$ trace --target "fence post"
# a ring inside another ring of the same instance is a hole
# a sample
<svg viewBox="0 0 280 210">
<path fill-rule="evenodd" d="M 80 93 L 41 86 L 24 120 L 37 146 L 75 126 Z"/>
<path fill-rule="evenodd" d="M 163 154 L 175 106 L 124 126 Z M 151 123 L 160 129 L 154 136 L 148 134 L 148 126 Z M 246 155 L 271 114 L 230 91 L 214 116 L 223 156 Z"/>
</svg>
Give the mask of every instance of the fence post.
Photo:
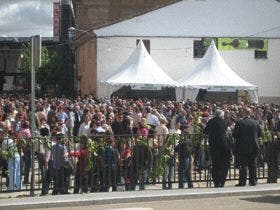
<svg viewBox="0 0 280 210">
<path fill-rule="evenodd" d="M 30 196 L 34 196 L 34 143 L 32 139 L 31 142 L 31 177 L 30 192 Z"/>
</svg>

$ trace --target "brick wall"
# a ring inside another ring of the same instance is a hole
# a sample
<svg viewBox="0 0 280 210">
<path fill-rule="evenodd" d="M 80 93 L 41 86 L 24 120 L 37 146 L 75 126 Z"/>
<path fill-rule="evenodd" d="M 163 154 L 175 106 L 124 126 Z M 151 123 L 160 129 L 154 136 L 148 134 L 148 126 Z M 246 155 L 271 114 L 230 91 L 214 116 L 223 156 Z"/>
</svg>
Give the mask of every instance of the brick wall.
<svg viewBox="0 0 280 210">
<path fill-rule="evenodd" d="M 169 4 L 177 2 L 182 0 L 73 0 L 76 16 L 76 24 L 82 29 L 87 29 L 95 27 L 113 22 L 140 14 Z"/>
</svg>

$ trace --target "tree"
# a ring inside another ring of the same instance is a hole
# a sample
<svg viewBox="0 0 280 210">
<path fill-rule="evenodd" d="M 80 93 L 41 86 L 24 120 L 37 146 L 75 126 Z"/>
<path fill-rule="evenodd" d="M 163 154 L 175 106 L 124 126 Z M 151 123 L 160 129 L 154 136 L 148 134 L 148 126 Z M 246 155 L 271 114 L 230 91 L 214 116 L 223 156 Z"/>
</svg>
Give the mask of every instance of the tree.
<svg viewBox="0 0 280 210">
<path fill-rule="evenodd" d="M 27 82 L 30 83 L 31 79 L 31 46 L 30 42 L 27 42 L 23 44 L 21 48 L 21 53 L 22 57 L 21 64 L 21 70 L 26 76 Z M 48 51 L 46 47 L 42 47 L 41 54 L 41 66 L 47 65 L 46 64 L 50 61 Z M 38 73 L 38 69 L 35 69 L 36 74 Z"/>
<path fill-rule="evenodd" d="M 63 65 L 61 57 L 58 55 L 56 51 L 54 51 L 50 53 L 48 49 L 46 49 L 48 48 L 43 46 L 41 52 L 41 67 L 37 69 L 35 69 L 36 79 L 36 84 L 41 88 L 40 92 L 42 93 L 46 93 L 47 92 L 51 89 L 60 90 L 64 90 L 61 86 L 61 82 L 59 82 L 63 79 L 63 75 L 62 73 L 63 69 Z M 27 82 L 29 85 L 31 82 L 31 46 L 30 42 L 29 42 L 22 44 L 21 52 L 22 56 L 21 71 L 25 74 Z"/>
<path fill-rule="evenodd" d="M 37 82 L 41 87 L 41 92 L 45 93 L 46 92 L 51 91 L 49 90 L 55 91 L 56 94 L 60 94 L 63 93 L 63 83 L 61 82 L 64 78 L 63 69 L 63 63 L 61 57 L 55 51 L 48 55 L 48 57 L 49 61 L 43 65 L 38 70 L 36 78 Z"/>
</svg>

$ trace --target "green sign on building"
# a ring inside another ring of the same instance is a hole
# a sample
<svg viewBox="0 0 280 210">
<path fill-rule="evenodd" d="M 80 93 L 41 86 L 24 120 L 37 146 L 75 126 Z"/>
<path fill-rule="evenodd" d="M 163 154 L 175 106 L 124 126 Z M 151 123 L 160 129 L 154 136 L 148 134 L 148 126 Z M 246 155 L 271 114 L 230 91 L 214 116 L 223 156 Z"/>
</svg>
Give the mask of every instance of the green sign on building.
<svg viewBox="0 0 280 210">
<path fill-rule="evenodd" d="M 250 50 L 267 51 L 268 49 L 268 39 L 259 39 L 241 38 L 218 38 L 218 49 L 221 50 Z"/>
</svg>

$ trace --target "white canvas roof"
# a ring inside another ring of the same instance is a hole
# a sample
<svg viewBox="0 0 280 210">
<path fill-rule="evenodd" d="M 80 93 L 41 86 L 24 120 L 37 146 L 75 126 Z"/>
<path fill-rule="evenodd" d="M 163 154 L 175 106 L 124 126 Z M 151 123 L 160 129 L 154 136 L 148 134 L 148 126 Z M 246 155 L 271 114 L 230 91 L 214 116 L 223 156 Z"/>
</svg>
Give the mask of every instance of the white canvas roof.
<svg viewBox="0 0 280 210">
<path fill-rule="evenodd" d="M 237 90 L 244 89 L 256 89 L 256 86 L 249 83 L 244 80 L 233 71 L 225 62 L 218 51 L 216 47 L 214 42 L 212 41 L 207 51 L 204 56 L 199 63 L 194 69 L 190 75 L 187 75 L 179 80 L 179 84 L 180 83 L 185 86 L 192 86 L 197 88 L 206 89 L 209 87 L 218 87 L 225 88 L 225 87 L 237 89 Z"/>
<path fill-rule="evenodd" d="M 216 47 L 214 42 L 212 41 L 206 53 L 199 63 L 194 69 L 191 74 L 187 75 L 179 80 L 178 82 L 182 85 L 186 87 L 191 87 L 199 89 L 203 89 L 225 92 L 229 91 L 244 90 L 248 90 L 255 91 L 256 96 L 257 87 L 244 80 L 233 71 L 225 62 L 218 51 Z M 257 101 L 252 97 L 251 97 L 252 101 Z"/>
<path fill-rule="evenodd" d="M 146 36 L 175 37 L 253 37 L 276 38 L 280 38 L 280 2 L 273 0 L 183 0 L 183 1 L 164 7 L 137 17 L 95 30 L 98 37 L 119 36 L 133 36 L 142 37 Z"/>
<path fill-rule="evenodd" d="M 134 51 L 124 64 L 118 69 L 117 73 L 112 76 L 104 82 L 112 85 L 115 84 L 120 85 L 118 84 L 126 85 L 149 84 L 165 86 L 180 86 L 180 84 L 176 82 L 171 78 L 160 68 L 147 51 L 142 41 L 141 40 Z"/>
<path fill-rule="evenodd" d="M 101 81 L 98 90 L 98 97 L 110 97 L 111 94 L 122 86 L 127 85 L 133 86 L 142 85 L 162 86 L 177 87 L 182 89 L 180 84 L 168 76 L 155 62 L 147 51 L 141 39 L 139 43 L 133 52 L 124 64 L 120 66 L 116 73 L 104 81 Z M 176 90 L 177 92 L 180 90 Z"/>
</svg>

